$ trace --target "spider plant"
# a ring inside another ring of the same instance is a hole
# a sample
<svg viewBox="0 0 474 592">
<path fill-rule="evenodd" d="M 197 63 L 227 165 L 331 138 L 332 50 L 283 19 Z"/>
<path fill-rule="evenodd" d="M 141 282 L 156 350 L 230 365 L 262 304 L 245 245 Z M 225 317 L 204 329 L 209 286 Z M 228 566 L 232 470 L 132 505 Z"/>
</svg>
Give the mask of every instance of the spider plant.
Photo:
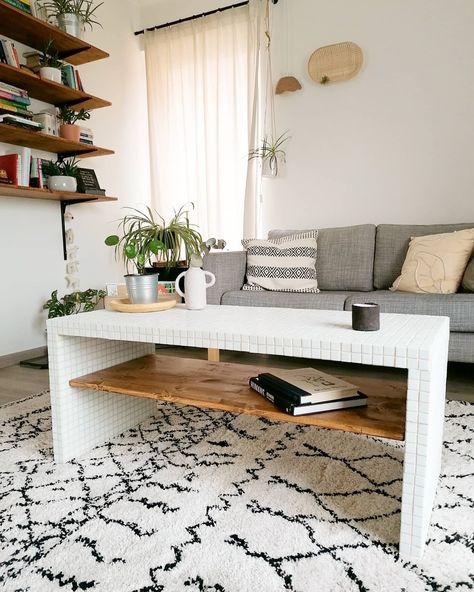
<svg viewBox="0 0 474 592">
<path fill-rule="evenodd" d="M 78 162 L 75 158 L 71 158 L 67 160 L 49 161 L 43 163 L 42 168 L 43 173 L 47 176 L 68 176 L 77 178 L 78 170 Z"/>
<path fill-rule="evenodd" d="M 73 14 L 77 16 L 84 25 L 88 25 L 92 29 L 94 24 L 102 27 L 101 23 L 96 20 L 95 15 L 96 10 L 104 3 L 102 2 L 95 6 L 94 5 L 94 0 L 48 0 L 41 3 L 41 7 L 46 9 L 51 15 L 56 17 L 67 14 Z"/>
<path fill-rule="evenodd" d="M 60 69 L 62 67 L 63 63 L 59 58 L 57 50 L 55 49 L 54 42 L 51 38 L 43 48 L 40 58 L 40 65 L 43 67 L 47 67 Z"/>
<path fill-rule="evenodd" d="M 286 160 L 286 152 L 282 147 L 289 138 L 287 130 L 276 139 L 272 135 L 270 138 L 266 137 L 263 140 L 260 146 L 249 151 L 248 156 L 248 160 L 257 159 L 261 159 L 263 163 L 267 163 L 271 174 L 275 176 L 278 174 L 278 163 L 280 159 L 284 163 Z"/>
</svg>

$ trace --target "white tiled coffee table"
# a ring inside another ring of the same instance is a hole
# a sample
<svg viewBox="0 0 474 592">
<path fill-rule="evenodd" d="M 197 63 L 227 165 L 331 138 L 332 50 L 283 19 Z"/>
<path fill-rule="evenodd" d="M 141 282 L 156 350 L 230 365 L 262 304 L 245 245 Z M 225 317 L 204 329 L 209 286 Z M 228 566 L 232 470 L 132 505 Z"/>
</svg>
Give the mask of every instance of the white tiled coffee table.
<svg viewBox="0 0 474 592">
<path fill-rule="evenodd" d="M 349 312 L 224 306 L 208 306 L 204 311 L 189 311 L 180 306 L 166 312 L 143 314 L 129 314 L 101 311 L 48 320 L 48 326 L 54 449 L 56 462 L 65 462 L 102 443 L 153 414 L 157 403 L 152 400 L 75 388 L 69 385 L 70 379 L 152 353 L 155 343 L 250 352 L 339 361 L 408 369 L 408 380 L 400 546 L 401 555 L 416 562 L 423 554 L 440 468 L 450 319 L 443 317 L 386 314 L 381 317 L 381 330 L 377 332 L 356 332 L 351 330 L 351 316 Z"/>
</svg>

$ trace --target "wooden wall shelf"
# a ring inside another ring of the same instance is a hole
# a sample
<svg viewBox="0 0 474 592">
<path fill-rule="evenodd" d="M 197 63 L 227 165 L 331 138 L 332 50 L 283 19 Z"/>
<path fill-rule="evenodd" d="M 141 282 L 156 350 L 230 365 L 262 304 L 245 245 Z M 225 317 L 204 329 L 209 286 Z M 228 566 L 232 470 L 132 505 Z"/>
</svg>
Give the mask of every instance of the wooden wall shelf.
<svg viewBox="0 0 474 592">
<path fill-rule="evenodd" d="M 51 191 L 47 189 L 40 189 L 36 188 L 10 185 L 4 184 L 0 184 L 0 196 L 8 198 L 21 198 L 38 199 L 54 201 L 78 202 L 85 201 L 104 202 L 117 201 L 116 197 L 78 193 Z"/>
<path fill-rule="evenodd" d="M 13 85 L 28 91 L 29 97 L 57 106 L 67 105 L 79 110 L 83 108 L 87 110 L 91 110 L 103 107 L 111 106 L 111 102 L 105 100 L 58 83 L 42 79 L 27 70 L 14 67 L 2 63 L 0 66 L 0 81 Z"/>
<path fill-rule="evenodd" d="M 53 41 L 60 58 L 74 65 L 78 65 L 110 57 L 109 54 L 76 37 L 72 36 L 49 24 L 7 4 L 2 0 L 0 0 L 0 34 L 4 35 L 35 49 L 42 50 L 49 39 Z"/>
<path fill-rule="evenodd" d="M 0 142 L 41 150 L 58 154 L 63 157 L 76 156 L 80 158 L 100 156 L 115 154 L 110 150 L 91 145 L 69 141 L 62 138 L 6 124 L 0 123 Z"/>
</svg>

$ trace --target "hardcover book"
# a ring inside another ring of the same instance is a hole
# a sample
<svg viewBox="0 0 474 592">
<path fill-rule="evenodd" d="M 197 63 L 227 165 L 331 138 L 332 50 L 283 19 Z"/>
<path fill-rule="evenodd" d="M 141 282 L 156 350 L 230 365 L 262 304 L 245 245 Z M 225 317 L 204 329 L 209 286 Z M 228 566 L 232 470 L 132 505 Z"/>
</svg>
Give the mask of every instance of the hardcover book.
<svg viewBox="0 0 474 592">
<path fill-rule="evenodd" d="M 250 378 L 249 383 L 250 387 L 272 403 L 278 408 L 286 413 L 295 416 L 305 415 L 330 411 L 366 406 L 368 397 L 364 394 L 356 391 L 356 393 L 350 396 L 342 398 L 317 402 L 309 402 L 297 404 L 283 394 L 274 391 L 262 384 L 259 376 Z"/>
</svg>

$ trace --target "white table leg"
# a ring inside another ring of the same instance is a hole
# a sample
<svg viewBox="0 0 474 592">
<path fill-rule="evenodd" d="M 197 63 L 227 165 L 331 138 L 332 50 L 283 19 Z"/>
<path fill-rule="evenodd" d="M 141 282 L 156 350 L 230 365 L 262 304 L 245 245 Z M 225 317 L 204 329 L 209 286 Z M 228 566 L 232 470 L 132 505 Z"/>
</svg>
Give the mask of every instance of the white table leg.
<svg viewBox="0 0 474 592">
<path fill-rule="evenodd" d="M 54 457 L 56 462 L 65 462 L 109 440 L 153 414 L 156 408 L 156 402 L 152 400 L 70 387 L 69 380 L 73 378 L 149 354 L 154 352 L 154 345 L 149 343 L 141 343 L 81 337 L 62 336 L 48 331 L 48 343 L 52 412 Z"/>
<path fill-rule="evenodd" d="M 445 335 L 439 342 L 435 355 L 429 360 L 420 360 L 419 369 L 408 369 L 408 381 L 405 450 L 402 502 L 400 543 L 400 555 L 406 559 L 416 562 L 422 557 L 427 536 L 440 471 L 444 420 L 447 362 L 449 335 Z"/>
</svg>

